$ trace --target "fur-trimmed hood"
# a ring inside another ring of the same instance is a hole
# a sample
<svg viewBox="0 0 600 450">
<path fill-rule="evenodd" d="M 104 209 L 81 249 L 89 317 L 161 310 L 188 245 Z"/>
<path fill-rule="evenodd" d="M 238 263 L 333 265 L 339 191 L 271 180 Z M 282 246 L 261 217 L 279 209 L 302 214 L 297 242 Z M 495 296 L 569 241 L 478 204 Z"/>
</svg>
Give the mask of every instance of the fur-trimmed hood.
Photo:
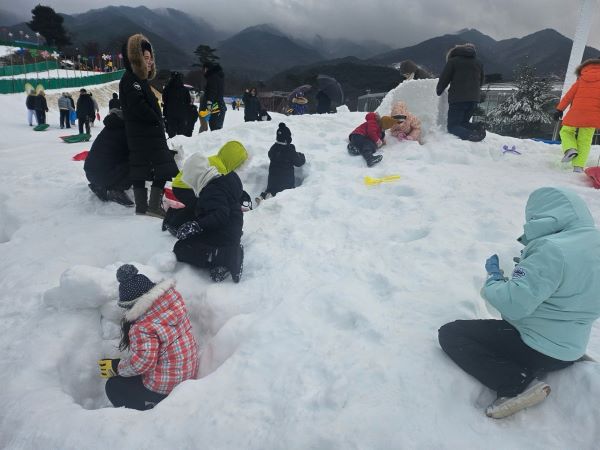
<svg viewBox="0 0 600 450">
<path fill-rule="evenodd" d="M 460 56 L 473 58 L 476 57 L 476 48 L 474 44 L 469 43 L 457 45 L 452 48 L 447 52 L 446 58 L 447 62 L 450 58 Z"/>
<path fill-rule="evenodd" d="M 583 69 L 588 66 L 593 65 L 600 65 L 600 59 L 596 58 L 592 58 L 585 61 L 578 66 L 575 71 L 577 77 L 580 77 Z"/>
<path fill-rule="evenodd" d="M 147 312 L 156 300 L 162 296 L 168 291 L 175 286 L 175 281 L 171 279 L 163 281 L 156 285 L 154 287 L 138 298 L 136 302 L 132 308 L 126 311 L 125 316 L 126 321 L 132 322 L 140 318 L 143 314 Z"/>
<path fill-rule="evenodd" d="M 151 80 L 155 78 L 157 70 L 156 67 L 156 56 L 153 48 L 148 38 L 139 33 L 129 37 L 126 44 L 125 44 L 122 52 L 124 65 L 126 69 L 134 73 L 140 80 Z M 149 47 L 154 60 L 154 63 L 150 72 L 147 71 L 142 48 L 143 43 L 147 44 Z"/>
</svg>

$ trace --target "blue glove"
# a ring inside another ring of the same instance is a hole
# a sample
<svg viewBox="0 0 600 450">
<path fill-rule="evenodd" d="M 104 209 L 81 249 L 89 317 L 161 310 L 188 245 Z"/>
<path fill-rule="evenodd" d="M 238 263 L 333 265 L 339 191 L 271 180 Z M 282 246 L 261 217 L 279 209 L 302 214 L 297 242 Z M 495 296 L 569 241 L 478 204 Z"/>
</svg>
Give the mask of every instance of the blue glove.
<svg viewBox="0 0 600 450">
<path fill-rule="evenodd" d="M 196 221 L 188 221 L 181 225 L 177 231 L 176 235 L 177 239 L 182 240 L 186 239 L 196 234 L 199 234 L 202 230 Z"/>
<path fill-rule="evenodd" d="M 503 273 L 499 267 L 499 260 L 498 255 L 494 254 L 486 260 L 485 267 L 488 274 L 488 279 L 500 280 L 504 280 Z"/>
</svg>

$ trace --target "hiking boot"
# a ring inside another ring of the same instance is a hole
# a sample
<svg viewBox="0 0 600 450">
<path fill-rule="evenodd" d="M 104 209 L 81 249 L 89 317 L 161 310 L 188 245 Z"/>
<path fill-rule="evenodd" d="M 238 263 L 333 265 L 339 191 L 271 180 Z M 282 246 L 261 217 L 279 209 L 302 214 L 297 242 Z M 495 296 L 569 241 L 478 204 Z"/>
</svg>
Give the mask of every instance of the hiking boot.
<svg viewBox="0 0 600 450">
<path fill-rule="evenodd" d="M 91 183 L 87 185 L 93 193 L 102 201 L 107 201 L 109 200 L 108 196 L 107 191 L 106 189 L 94 184 Z"/>
<path fill-rule="evenodd" d="M 544 382 L 535 379 L 531 384 L 530 387 L 520 394 L 514 397 L 498 397 L 486 410 L 486 415 L 491 418 L 500 419 L 511 415 L 521 410 L 535 405 L 543 401 L 548 396 L 551 391 L 550 386 Z"/>
<path fill-rule="evenodd" d="M 134 203 L 128 196 L 124 191 L 116 190 L 109 190 L 107 194 L 108 200 L 115 202 L 124 206 L 130 207 L 134 205 Z"/>
<path fill-rule="evenodd" d="M 151 187 L 150 197 L 148 201 L 148 207 L 146 213 L 146 215 L 159 218 L 164 219 L 166 213 L 162 207 L 163 188 L 155 187 Z"/>
<path fill-rule="evenodd" d="M 136 208 L 135 209 L 135 213 L 138 215 L 145 215 L 147 211 L 148 207 L 147 190 L 146 188 L 134 188 L 134 199 Z"/>
<path fill-rule="evenodd" d="M 234 252 L 231 258 L 230 267 L 230 271 L 232 276 L 232 280 L 236 283 L 239 283 L 243 270 L 243 266 L 244 250 L 243 245 L 240 244 L 237 248 L 234 249 Z"/>
<path fill-rule="evenodd" d="M 568 162 L 578 156 L 578 153 L 576 149 L 572 148 L 570 149 L 569 149 L 564 152 L 564 156 L 561 161 L 562 162 Z"/>
<path fill-rule="evenodd" d="M 225 280 L 229 274 L 230 273 L 228 269 L 226 267 L 222 266 L 218 266 L 216 267 L 212 267 L 210 270 L 210 277 L 212 281 L 217 282 L 221 282 Z"/>
<path fill-rule="evenodd" d="M 353 143 L 349 143 L 347 146 L 348 153 L 353 156 L 355 156 L 360 155 L 360 151 Z"/>
<path fill-rule="evenodd" d="M 377 155 L 371 154 L 369 155 L 365 155 L 365 159 L 368 167 L 372 167 L 374 165 L 378 163 L 382 160 L 383 156 L 381 155 Z"/>
<path fill-rule="evenodd" d="M 579 166 L 574 166 L 573 168 L 573 172 L 576 173 L 582 173 L 584 172 L 584 168 Z"/>
</svg>

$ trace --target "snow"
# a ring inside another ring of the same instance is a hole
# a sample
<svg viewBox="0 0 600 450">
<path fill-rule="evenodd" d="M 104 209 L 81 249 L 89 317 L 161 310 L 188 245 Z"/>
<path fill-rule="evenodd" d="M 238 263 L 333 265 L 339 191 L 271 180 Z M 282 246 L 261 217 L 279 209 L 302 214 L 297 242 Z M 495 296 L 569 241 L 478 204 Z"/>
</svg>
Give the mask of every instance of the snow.
<svg viewBox="0 0 600 450">
<path fill-rule="evenodd" d="M 44 79 L 67 78 L 80 78 L 86 76 L 91 76 L 102 75 L 104 72 L 89 71 L 85 71 L 61 69 L 54 69 L 52 68 L 48 70 L 43 70 L 39 72 L 32 72 L 10 76 L 12 75 L 0 77 L 0 80 L 5 79 L 22 79 L 24 78 L 34 80 L 40 79 Z"/>
<path fill-rule="evenodd" d="M 20 48 L 11 46 L 0 45 L 0 57 L 8 56 L 18 50 Z"/>
<path fill-rule="evenodd" d="M 363 120 L 364 113 L 285 117 L 272 112 L 272 122 L 243 123 L 243 111 L 228 110 L 224 130 L 171 140 L 188 155 L 197 152 L 212 155 L 229 139 L 243 142 L 252 157 L 238 173 L 252 198 L 266 187 L 269 148 L 280 120 L 287 122 L 298 150 L 306 154 L 307 164 L 296 173 L 301 186 L 265 201 L 244 216 L 245 269 L 241 283 L 213 284 L 205 273 L 176 262 L 171 250 L 175 242 L 155 218 L 135 216 L 130 208 L 99 202 L 88 189 L 81 163 L 69 160 L 91 144 L 61 144 L 57 110 L 50 110 L 48 132 L 33 132 L 27 125 L 23 94 L 0 96 L 0 120 L 5 138 L 0 143 L 0 301 L 1 333 L 0 449 L 101 449 L 110 443 L 121 448 L 306 449 L 479 448 L 597 448 L 600 437 L 597 418 L 600 389 L 600 363 L 582 362 L 547 377 L 553 393 L 543 404 L 498 422 L 482 413 L 494 394 L 464 373 L 444 355 L 437 342 L 437 328 L 454 319 L 498 317 L 479 296 L 486 258 L 497 251 L 504 271 L 511 271 L 511 258 L 519 254 L 525 202 L 530 192 L 543 185 L 568 186 L 585 198 L 596 220 L 600 221 L 600 197 L 582 174 L 575 174 L 559 163 L 560 147 L 489 134 L 483 143 L 462 142 L 443 131 L 432 79 L 404 83 L 383 100 L 382 110 L 401 98 L 424 123 L 425 143 L 387 141 L 382 162 L 369 170 L 361 158 L 347 155 L 346 136 Z M 158 407 L 146 412 L 111 408 L 104 394 L 104 382 L 98 375 L 97 358 L 117 356 L 118 321 L 116 268 L 124 262 L 133 263 L 154 282 L 173 277 L 185 299 L 202 352 L 200 379 L 183 382 Z M 364 176 L 379 177 L 400 174 L 400 180 L 370 187 L 363 183 Z M 595 324 L 587 354 L 600 356 L 600 327 Z M 502 144 L 515 145 L 522 155 L 502 154 Z M 599 148 L 594 147 L 589 161 L 595 161 Z"/>
</svg>

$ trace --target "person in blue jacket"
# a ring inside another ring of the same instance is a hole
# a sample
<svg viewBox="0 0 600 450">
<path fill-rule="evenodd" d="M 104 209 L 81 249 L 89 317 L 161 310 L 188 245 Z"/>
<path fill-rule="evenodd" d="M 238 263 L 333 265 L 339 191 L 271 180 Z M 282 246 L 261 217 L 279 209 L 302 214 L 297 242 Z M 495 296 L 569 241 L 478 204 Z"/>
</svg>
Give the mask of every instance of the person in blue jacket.
<svg viewBox="0 0 600 450">
<path fill-rule="evenodd" d="M 486 260 L 487 279 L 481 291 L 483 297 L 501 313 L 502 320 L 459 320 L 443 325 L 439 331 L 439 341 L 442 348 L 457 365 L 497 393 L 498 397 L 485 411 L 489 417 L 502 418 L 543 401 L 550 392 L 550 386 L 539 379 L 546 373 L 566 368 L 584 356 L 593 323 L 600 315 L 600 234 L 584 201 L 573 192 L 566 189 L 546 187 L 535 190 L 530 196 L 526 206 L 526 221 L 523 235 L 518 239 L 525 247 L 509 279 L 504 277 L 497 254 Z"/>
</svg>

